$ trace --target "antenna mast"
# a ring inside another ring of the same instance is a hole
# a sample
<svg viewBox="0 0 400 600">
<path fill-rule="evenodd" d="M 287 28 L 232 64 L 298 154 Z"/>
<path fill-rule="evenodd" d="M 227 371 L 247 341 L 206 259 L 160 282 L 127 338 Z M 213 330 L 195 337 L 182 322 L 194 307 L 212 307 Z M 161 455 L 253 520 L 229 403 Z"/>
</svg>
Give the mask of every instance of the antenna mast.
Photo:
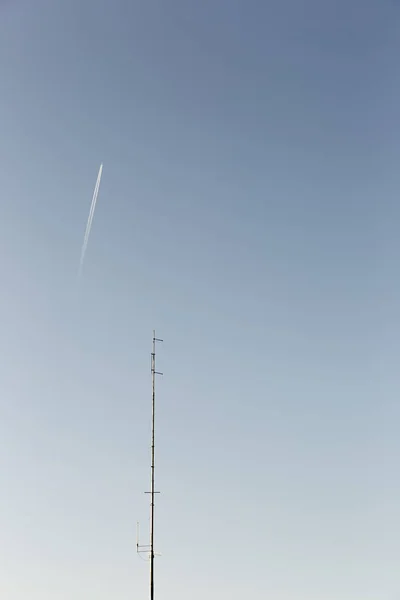
<svg viewBox="0 0 400 600">
<path fill-rule="evenodd" d="M 137 553 L 146 553 L 149 555 L 150 565 L 150 600 L 154 600 L 154 559 L 155 555 L 154 548 L 154 525 L 155 503 L 155 494 L 160 492 L 155 492 L 155 383 L 156 375 L 162 375 L 162 373 L 156 371 L 156 342 L 162 342 L 163 340 L 156 337 L 155 331 L 153 331 L 153 344 L 151 356 L 152 395 L 152 420 L 151 443 L 151 481 L 150 492 L 145 492 L 150 494 L 150 544 L 146 546 L 141 546 L 139 543 L 139 529 L 138 527 L 137 542 Z"/>
</svg>

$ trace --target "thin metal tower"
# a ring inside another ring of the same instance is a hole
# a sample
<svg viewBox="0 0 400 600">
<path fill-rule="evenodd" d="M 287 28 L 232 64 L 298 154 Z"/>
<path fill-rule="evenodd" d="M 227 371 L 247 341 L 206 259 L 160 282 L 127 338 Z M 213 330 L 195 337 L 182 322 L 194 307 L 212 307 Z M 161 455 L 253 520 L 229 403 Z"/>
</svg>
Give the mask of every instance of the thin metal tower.
<svg viewBox="0 0 400 600">
<path fill-rule="evenodd" d="M 139 528 L 138 526 L 137 541 L 137 553 L 146 553 L 149 555 L 150 565 L 150 600 L 154 600 L 154 559 L 155 555 L 154 548 L 154 527 L 155 505 L 155 494 L 160 492 L 155 492 L 155 383 L 156 375 L 162 375 L 162 373 L 156 371 L 156 343 L 164 341 L 162 339 L 156 338 L 155 331 L 153 331 L 153 344 L 151 356 L 152 393 L 152 420 L 151 443 L 151 483 L 150 492 L 145 492 L 150 494 L 150 544 L 142 547 L 139 543 Z"/>
</svg>

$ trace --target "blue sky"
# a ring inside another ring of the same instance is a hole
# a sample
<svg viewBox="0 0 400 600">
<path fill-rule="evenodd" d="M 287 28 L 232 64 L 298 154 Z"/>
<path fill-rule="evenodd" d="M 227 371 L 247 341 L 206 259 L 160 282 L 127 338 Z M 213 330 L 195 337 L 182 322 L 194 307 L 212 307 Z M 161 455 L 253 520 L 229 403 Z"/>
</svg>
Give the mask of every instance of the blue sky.
<svg viewBox="0 0 400 600">
<path fill-rule="evenodd" d="M 8 600 L 104 600 L 148 597 L 148 566 L 135 555 L 135 526 L 139 519 L 145 536 L 148 520 L 150 377 L 151 334 L 154 327 L 165 340 L 157 362 L 166 375 L 158 382 L 157 447 L 157 549 L 164 555 L 156 562 L 156 596 L 165 600 L 242 599 L 256 594 L 280 600 L 378 600 L 398 598 L 399 515 L 398 358 L 400 350 L 398 258 L 400 123 L 400 5 L 392 0 L 277 0 L 265 3 L 260 0 L 112 0 L 3 0 L 0 4 L 0 312 L 2 328 L 0 339 L 0 596 Z M 82 278 L 77 280 L 79 258 L 93 187 L 101 161 L 104 173 Z"/>
</svg>

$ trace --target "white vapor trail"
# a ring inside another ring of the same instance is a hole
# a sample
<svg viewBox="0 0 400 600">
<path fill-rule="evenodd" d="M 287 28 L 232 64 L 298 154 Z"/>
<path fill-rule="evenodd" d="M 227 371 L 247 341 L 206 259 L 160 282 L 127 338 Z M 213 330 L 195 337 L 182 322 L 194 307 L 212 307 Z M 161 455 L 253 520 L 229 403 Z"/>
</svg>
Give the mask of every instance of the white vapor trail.
<svg viewBox="0 0 400 600">
<path fill-rule="evenodd" d="M 103 164 L 101 164 L 99 170 L 93 195 L 90 209 L 87 224 L 85 233 L 82 247 L 80 263 L 79 268 L 79 276 L 81 275 L 84 259 L 89 238 L 93 219 L 97 200 L 100 184 L 102 174 Z"/>
</svg>

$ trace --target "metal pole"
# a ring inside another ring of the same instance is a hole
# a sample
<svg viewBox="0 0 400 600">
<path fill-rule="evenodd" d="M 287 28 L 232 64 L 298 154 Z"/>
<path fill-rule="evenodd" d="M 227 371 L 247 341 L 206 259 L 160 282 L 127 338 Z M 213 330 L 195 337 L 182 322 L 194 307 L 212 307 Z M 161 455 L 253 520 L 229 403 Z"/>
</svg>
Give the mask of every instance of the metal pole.
<svg viewBox="0 0 400 600">
<path fill-rule="evenodd" d="M 152 427 L 151 450 L 151 503 L 150 526 L 150 600 L 154 600 L 154 494 L 155 472 L 155 346 L 156 344 L 155 331 L 153 331 L 153 349 L 151 358 L 152 388 Z"/>
<path fill-rule="evenodd" d="M 151 448 L 151 486 L 150 490 L 151 502 L 150 525 L 150 600 L 154 600 L 154 531 L 155 496 L 155 417 L 155 381 L 156 375 L 162 375 L 162 373 L 156 371 L 156 342 L 162 342 L 162 339 L 156 338 L 155 331 L 153 331 L 153 345 L 151 359 L 152 389 L 152 425 Z"/>
<path fill-rule="evenodd" d="M 152 392 L 152 398 L 151 451 L 151 484 L 150 491 L 145 493 L 150 495 L 150 541 L 149 545 L 141 545 L 139 538 L 139 523 L 137 527 L 137 550 L 138 554 L 146 553 L 149 557 L 150 561 L 150 600 L 154 600 L 154 560 L 155 556 L 154 547 L 154 525 L 155 503 L 155 494 L 160 493 L 155 491 L 155 381 L 156 375 L 162 375 L 161 372 L 156 371 L 156 343 L 164 340 L 155 337 L 155 331 L 153 331 L 153 343 L 151 357 Z"/>
</svg>

